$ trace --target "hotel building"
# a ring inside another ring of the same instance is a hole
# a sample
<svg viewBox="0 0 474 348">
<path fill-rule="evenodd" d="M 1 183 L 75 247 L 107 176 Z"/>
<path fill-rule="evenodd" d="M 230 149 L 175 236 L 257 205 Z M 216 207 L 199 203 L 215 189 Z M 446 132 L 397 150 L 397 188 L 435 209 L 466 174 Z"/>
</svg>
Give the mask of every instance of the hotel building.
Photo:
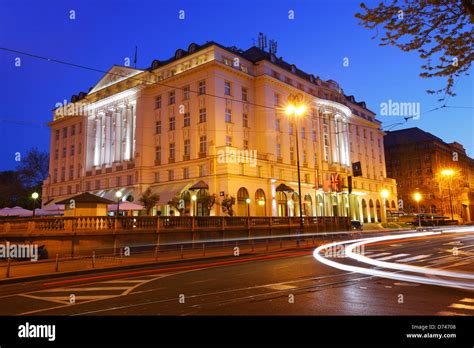
<svg viewBox="0 0 474 348">
<path fill-rule="evenodd" d="M 51 124 L 50 172 L 43 188 L 43 202 L 54 201 L 86 191 L 111 199 L 119 189 L 127 199 L 136 201 L 148 187 L 161 197 L 155 210 L 166 216 L 176 210 L 167 203 L 174 197 L 182 199 L 183 215 L 223 215 L 219 202 L 225 197 L 235 197 L 234 215 L 271 216 L 299 216 L 298 181 L 296 161 L 296 141 L 299 141 L 303 214 L 310 216 L 346 216 L 366 222 L 380 222 L 386 217 L 384 207 L 395 210 L 397 198 L 396 182 L 386 177 L 383 138 L 380 123 L 363 102 L 357 102 L 353 96 L 346 96 L 335 80 L 324 81 L 258 47 L 243 50 L 210 42 L 203 45 L 190 44 L 187 50 L 178 49 L 172 58 L 163 61 L 153 60 L 150 67 L 144 70 L 115 65 L 94 87 L 71 98 L 71 103 L 56 109 Z M 302 94 L 308 107 L 305 115 L 297 120 L 285 114 L 287 96 L 298 93 Z M 352 174 L 352 163 L 361 161 L 362 176 L 354 177 L 352 194 L 348 195 L 348 176 Z M 209 210 L 204 203 L 206 195 L 217 195 L 216 204 Z M 388 199 L 381 196 L 381 190 L 389 190 Z"/>
</svg>

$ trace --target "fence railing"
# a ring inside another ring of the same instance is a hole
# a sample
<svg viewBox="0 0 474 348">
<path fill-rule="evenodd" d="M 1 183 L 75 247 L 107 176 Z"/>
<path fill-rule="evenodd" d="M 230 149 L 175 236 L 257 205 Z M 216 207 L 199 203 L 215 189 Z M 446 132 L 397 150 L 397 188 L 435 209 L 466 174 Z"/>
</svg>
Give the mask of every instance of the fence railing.
<svg viewBox="0 0 474 348">
<path fill-rule="evenodd" d="M 198 216 L 194 217 L 188 216 L 161 216 L 120 217 L 98 216 L 81 216 L 79 217 L 64 217 L 6 218 L 0 219 L 0 233 L 13 232 L 50 232 L 115 231 L 148 231 L 171 230 L 205 230 L 209 229 L 228 230 L 244 228 L 258 228 L 262 227 L 277 228 L 291 227 L 297 229 L 302 219 L 303 227 L 320 226 L 329 226 L 346 229 L 351 225 L 348 217 L 321 217 L 305 216 L 301 218 L 297 217 L 279 217 L 235 216 L 231 217 L 225 216 Z"/>
</svg>

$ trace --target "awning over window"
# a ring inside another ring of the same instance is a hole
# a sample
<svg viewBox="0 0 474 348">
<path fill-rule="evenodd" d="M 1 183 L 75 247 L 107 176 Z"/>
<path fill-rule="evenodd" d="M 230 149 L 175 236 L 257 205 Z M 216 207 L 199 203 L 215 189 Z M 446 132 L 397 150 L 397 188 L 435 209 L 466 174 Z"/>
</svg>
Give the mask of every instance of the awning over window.
<svg viewBox="0 0 474 348">
<path fill-rule="evenodd" d="M 158 186 L 152 186 L 151 188 L 152 192 L 159 195 L 159 204 L 163 205 L 168 203 L 173 197 L 190 188 L 193 182 L 188 182 L 184 183 L 165 184 Z"/>
<path fill-rule="evenodd" d="M 283 183 L 279 185 L 276 189 L 277 192 L 294 192 L 294 189 L 293 189 L 289 186 Z"/>
</svg>

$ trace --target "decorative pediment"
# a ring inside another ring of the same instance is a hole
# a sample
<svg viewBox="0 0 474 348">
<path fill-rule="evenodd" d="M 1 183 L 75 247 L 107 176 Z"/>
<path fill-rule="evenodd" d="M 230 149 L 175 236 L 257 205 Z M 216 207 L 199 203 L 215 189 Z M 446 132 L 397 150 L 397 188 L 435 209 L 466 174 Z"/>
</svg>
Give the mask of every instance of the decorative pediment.
<svg viewBox="0 0 474 348">
<path fill-rule="evenodd" d="M 120 82 L 136 75 L 144 71 L 143 70 L 122 66 L 114 65 L 98 82 L 89 92 L 88 94 L 91 94 L 114 84 Z"/>
</svg>

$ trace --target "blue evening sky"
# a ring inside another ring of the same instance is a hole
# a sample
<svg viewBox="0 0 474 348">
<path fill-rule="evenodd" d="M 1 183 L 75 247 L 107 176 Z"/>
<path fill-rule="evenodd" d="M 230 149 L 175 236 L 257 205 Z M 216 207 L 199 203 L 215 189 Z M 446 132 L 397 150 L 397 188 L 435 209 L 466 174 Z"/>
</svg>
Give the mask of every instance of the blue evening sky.
<svg viewBox="0 0 474 348">
<path fill-rule="evenodd" d="M 436 97 L 424 91 L 442 86 L 443 81 L 419 78 L 421 61 L 416 53 L 405 53 L 393 47 L 380 47 L 372 37 L 375 33 L 358 25 L 354 15 L 359 9 L 359 1 L 351 0 L 267 0 L 239 0 L 233 1 L 211 0 L 138 1 L 126 0 L 105 1 L 89 0 L 48 1 L 0 0 L 0 46 L 101 69 L 106 71 L 114 64 L 123 65 L 125 57 L 133 59 L 134 49 L 138 46 L 138 68 L 147 68 L 153 59 L 166 59 L 172 56 L 177 48 L 186 49 L 191 42 L 201 44 L 212 40 L 227 46 L 234 45 L 243 49 L 249 48 L 260 31 L 278 42 L 278 56 L 306 71 L 324 79 L 332 79 L 339 82 L 345 93 L 355 95 L 356 99 L 366 101 L 368 108 L 379 114 L 381 103 L 389 100 L 401 102 L 420 102 L 422 113 L 441 105 Z M 24 153 L 33 146 L 49 152 L 49 131 L 46 125 L 52 118 L 52 109 L 55 104 L 93 86 L 102 76 L 98 73 L 0 51 L 0 170 L 15 168 L 15 152 Z M 470 156 L 474 156 L 473 95 L 473 81 L 471 76 L 463 76 L 454 88 L 458 96 L 449 99 L 448 105 L 468 107 L 464 108 L 446 108 L 428 113 L 395 129 L 416 126 L 430 132 L 448 142 L 457 141 L 464 145 Z M 386 125 L 402 121 L 403 117 L 378 117 Z M 69 10 L 74 10 L 77 16 L 74 20 L 69 19 Z M 288 19 L 288 10 L 294 10 L 295 20 Z M 180 10 L 185 10 L 185 20 L 180 20 L 178 16 Z M 15 67 L 15 57 L 21 57 L 21 67 Z M 349 67 L 342 66 L 344 57 L 349 58 Z"/>
</svg>

